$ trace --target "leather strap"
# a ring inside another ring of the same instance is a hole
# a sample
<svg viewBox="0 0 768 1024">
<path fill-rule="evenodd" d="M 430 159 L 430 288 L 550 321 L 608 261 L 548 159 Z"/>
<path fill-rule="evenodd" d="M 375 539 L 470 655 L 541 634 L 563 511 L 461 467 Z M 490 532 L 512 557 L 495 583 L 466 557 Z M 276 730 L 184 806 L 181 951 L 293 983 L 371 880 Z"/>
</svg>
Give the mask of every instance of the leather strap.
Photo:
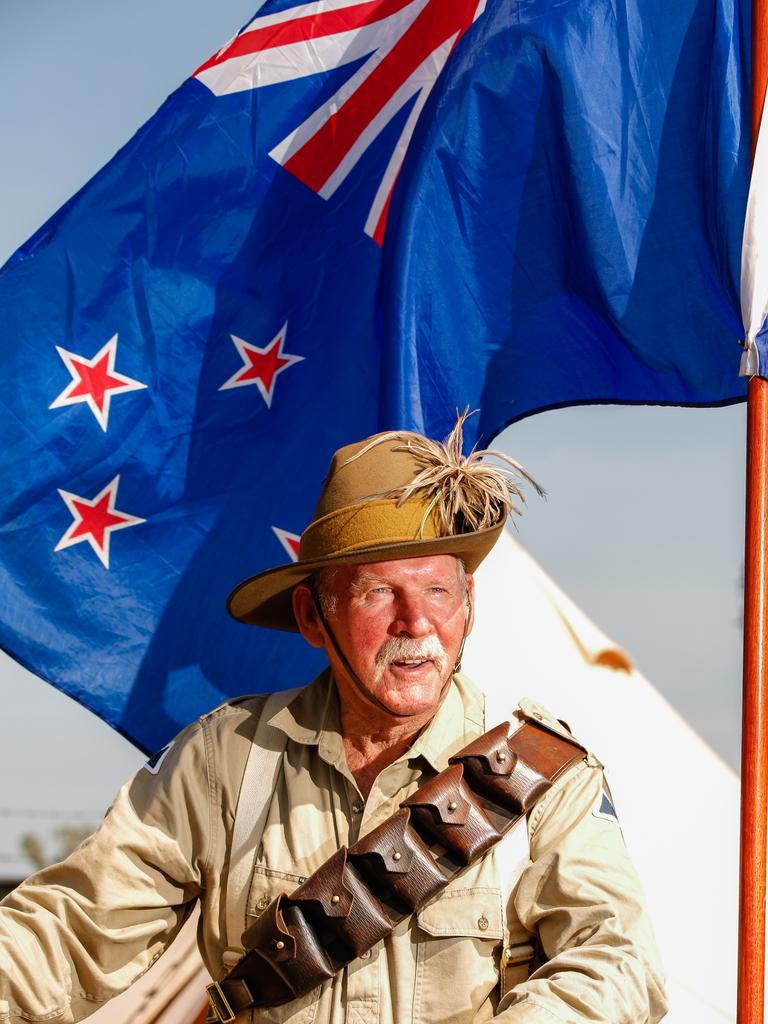
<svg viewBox="0 0 768 1024">
<path fill-rule="evenodd" d="M 238 797 L 233 830 L 226 889 L 226 934 L 229 945 L 223 956 L 224 967 L 230 967 L 241 958 L 241 950 L 232 945 L 242 933 L 246 923 L 246 906 L 249 881 L 252 873 L 253 863 L 264 828 L 281 756 L 287 743 L 285 734 L 269 724 L 271 718 L 290 703 L 299 692 L 299 688 L 270 694 L 265 703 L 254 733 Z"/>
<path fill-rule="evenodd" d="M 456 754 L 444 770 L 401 803 L 400 810 L 348 849 L 343 846 L 290 895 L 281 893 L 243 935 L 243 945 L 249 951 L 226 977 L 208 987 L 210 1007 L 217 1021 L 228 1024 L 243 1010 L 284 1004 L 309 992 L 388 935 L 399 922 L 421 908 L 459 873 L 507 834 L 567 769 L 585 757 L 585 749 L 535 723 L 527 721 L 510 737 L 508 721 L 485 733 Z"/>
<path fill-rule="evenodd" d="M 370 689 L 364 686 L 338 642 L 326 618 L 316 586 L 311 576 L 307 582 L 313 598 L 316 613 L 331 646 L 342 665 L 347 676 L 364 701 L 381 710 L 391 717 L 407 719 L 411 714 L 397 714 L 381 701 L 376 696 Z M 452 677 L 448 677 L 438 698 L 438 704 L 442 701 L 451 684 Z M 460 666 L 460 656 L 464 643 L 463 638 L 458 662 L 453 672 L 458 672 Z M 465 617 L 465 639 L 468 623 L 468 617 Z"/>
</svg>

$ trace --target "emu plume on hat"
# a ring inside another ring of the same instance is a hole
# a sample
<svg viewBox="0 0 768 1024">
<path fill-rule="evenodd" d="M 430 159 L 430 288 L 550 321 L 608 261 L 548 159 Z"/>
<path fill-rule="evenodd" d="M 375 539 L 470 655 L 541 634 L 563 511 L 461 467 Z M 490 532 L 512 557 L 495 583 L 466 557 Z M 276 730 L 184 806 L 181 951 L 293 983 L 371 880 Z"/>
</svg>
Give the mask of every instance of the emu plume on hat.
<svg viewBox="0 0 768 1024">
<path fill-rule="evenodd" d="M 264 571 L 242 582 L 228 597 L 229 614 L 242 622 L 296 632 L 297 628 L 292 609 L 291 593 L 294 587 L 322 568 L 447 553 L 463 559 L 469 572 L 473 572 L 493 547 L 509 515 L 522 513 L 517 501 L 524 502 L 521 486 L 526 481 L 542 496 L 542 489 L 515 460 L 500 452 L 485 450 L 462 456 L 463 424 L 468 414 L 465 409 L 448 437 L 441 443 L 410 431 L 389 431 L 342 448 L 334 454 L 313 518 L 302 534 L 298 561 Z M 500 460 L 501 467 L 487 462 L 488 455 Z"/>
</svg>

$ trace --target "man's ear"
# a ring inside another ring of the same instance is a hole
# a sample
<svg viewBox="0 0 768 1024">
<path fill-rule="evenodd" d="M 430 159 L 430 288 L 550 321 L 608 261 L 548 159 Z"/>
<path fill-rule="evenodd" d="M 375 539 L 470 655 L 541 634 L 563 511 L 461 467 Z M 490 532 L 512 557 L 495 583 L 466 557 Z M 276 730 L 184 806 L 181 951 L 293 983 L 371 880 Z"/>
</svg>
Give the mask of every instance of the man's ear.
<svg viewBox="0 0 768 1024">
<path fill-rule="evenodd" d="M 292 594 L 292 602 L 294 614 L 300 633 L 311 646 L 318 648 L 324 647 L 324 633 L 322 629 L 313 593 L 308 584 L 301 583 L 294 587 Z"/>
</svg>

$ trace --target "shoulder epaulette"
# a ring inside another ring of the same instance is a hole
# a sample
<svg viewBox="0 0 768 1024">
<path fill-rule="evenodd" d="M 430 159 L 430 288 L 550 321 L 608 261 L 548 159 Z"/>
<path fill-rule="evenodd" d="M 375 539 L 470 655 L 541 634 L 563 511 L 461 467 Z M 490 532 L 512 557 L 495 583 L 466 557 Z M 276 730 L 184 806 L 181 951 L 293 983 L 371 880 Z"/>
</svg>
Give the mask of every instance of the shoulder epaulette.
<svg viewBox="0 0 768 1024">
<path fill-rule="evenodd" d="M 225 701 L 198 717 L 198 721 L 202 724 L 229 710 L 234 710 L 245 704 L 260 701 L 265 702 L 269 694 L 263 693 L 258 694 L 249 694 L 236 696 Z"/>
<path fill-rule="evenodd" d="M 529 720 L 535 722 L 555 734 L 582 748 L 588 754 L 587 749 L 573 734 L 565 722 L 556 718 L 543 706 L 527 698 L 522 698 L 519 703 L 515 714 L 519 720 Z"/>
</svg>

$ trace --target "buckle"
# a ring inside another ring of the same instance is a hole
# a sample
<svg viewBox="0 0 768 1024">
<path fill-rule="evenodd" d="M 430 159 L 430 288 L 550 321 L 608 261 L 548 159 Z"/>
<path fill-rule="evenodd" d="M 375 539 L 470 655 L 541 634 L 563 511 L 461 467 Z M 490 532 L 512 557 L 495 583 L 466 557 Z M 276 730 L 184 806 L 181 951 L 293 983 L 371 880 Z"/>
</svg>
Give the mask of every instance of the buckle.
<svg viewBox="0 0 768 1024">
<path fill-rule="evenodd" d="M 504 947 L 501 958 L 501 965 L 502 969 L 518 966 L 533 961 L 535 954 L 535 950 L 532 944 L 524 943 L 516 943 L 515 945 Z"/>
<path fill-rule="evenodd" d="M 236 1015 L 219 983 L 214 981 L 213 983 L 207 986 L 206 990 L 210 1008 L 214 1014 L 214 1018 L 222 1024 L 229 1024 L 234 1020 Z"/>
</svg>

